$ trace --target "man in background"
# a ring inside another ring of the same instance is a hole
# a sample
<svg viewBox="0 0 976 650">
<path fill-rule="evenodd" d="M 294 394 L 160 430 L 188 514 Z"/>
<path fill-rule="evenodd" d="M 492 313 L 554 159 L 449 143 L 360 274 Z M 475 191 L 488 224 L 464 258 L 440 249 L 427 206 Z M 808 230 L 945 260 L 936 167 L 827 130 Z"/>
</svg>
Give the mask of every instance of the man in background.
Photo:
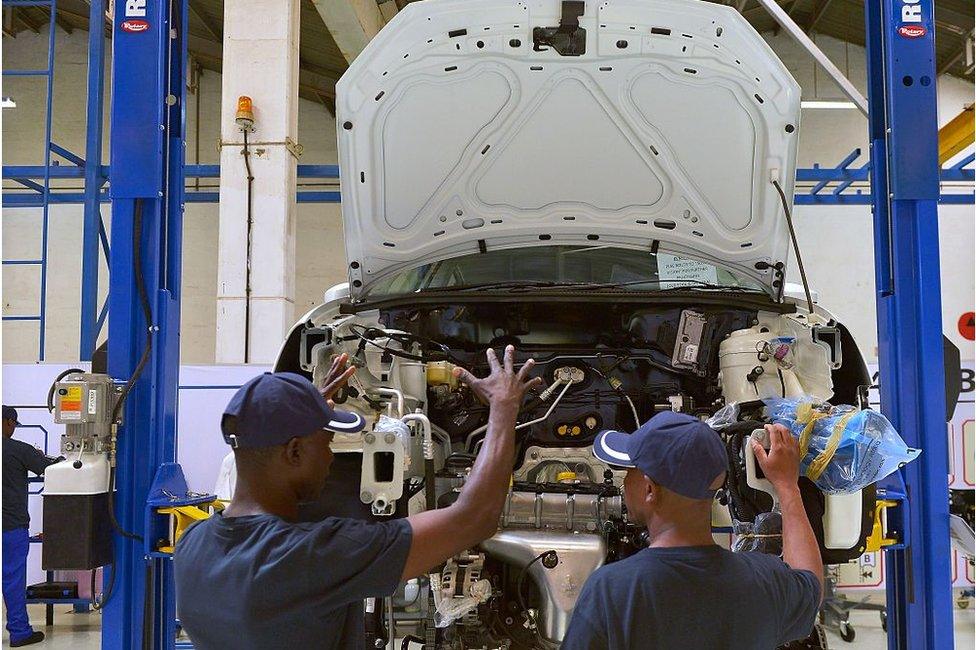
<svg viewBox="0 0 976 650">
<path fill-rule="evenodd" d="M 17 410 L 4 404 L 2 408 L 3 446 L 2 489 L 2 590 L 7 616 L 6 628 L 10 634 L 10 647 L 19 647 L 39 643 L 45 639 L 43 632 L 32 630 L 26 606 L 27 561 L 29 548 L 28 471 L 40 476 L 51 465 L 61 460 L 45 456 L 40 450 L 29 444 L 12 438 L 19 421 Z"/>
</svg>

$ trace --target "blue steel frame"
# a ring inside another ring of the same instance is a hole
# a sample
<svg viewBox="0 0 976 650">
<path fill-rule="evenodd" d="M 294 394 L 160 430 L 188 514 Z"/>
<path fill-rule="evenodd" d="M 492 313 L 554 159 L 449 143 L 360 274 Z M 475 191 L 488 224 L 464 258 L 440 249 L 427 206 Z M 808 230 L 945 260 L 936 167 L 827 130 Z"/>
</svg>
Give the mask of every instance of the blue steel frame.
<svg viewBox="0 0 976 650">
<path fill-rule="evenodd" d="M 33 191 L 41 200 L 42 214 L 40 259 L 3 260 L 2 265 L 21 265 L 38 266 L 40 270 L 39 306 L 37 315 L 13 315 L 1 317 L 5 321 L 36 321 L 39 327 L 38 360 L 43 361 L 45 357 L 47 274 L 49 222 L 49 202 L 51 191 L 52 118 L 55 51 L 55 28 L 56 0 L 4 0 L 3 7 L 47 6 L 49 13 L 49 25 L 47 59 L 47 68 L 35 70 L 3 70 L 3 76 L 16 76 L 20 77 L 37 76 L 46 77 L 46 101 L 45 124 L 44 161 L 42 176 L 43 185 L 24 179 L 19 182 Z"/>
<path fill-rule="evenodd" d="M 910 446 L 924 449 L 920 458 L 897 472 L 887 489 L 908 495 L 907 507 L 893 521 L 906 547 L 886 552 L 889 649 L 952 649 L 953 631 L 948 499 L 948 445 L 945 422 L 945 398 L 938 223 L 939 178 L 933 0 L 868 0 L 865 4 L 869 122 L 871 154 L 879 344 L 879 360 L 882 409 Z M 923 34 L 910 39 L 902 31 L 907 22 L 923 28 Z"/>
<path fill-rule="evenodd" d="M 21 70 L 3 71 L 6 76 L 22 76 L 43 75 L 47 77 L 45 164 L 38 166 L 19 166 L 4 168 L 3 178 L 14 181 L 32 191 L 28 193 L 17 193 L 17 199 L 3 202 L 5 207 L 42 207 L 42 234 L 41 257 L 37 259 L 3 261 L 3 265 L 36 265 L 40 267 L 40 303 L 38 316 L 3 316 L 4 320 L 36 321 L 40 324 L 38 361 L 45 359 L 46 321 L 46 299 L 49 211 L 50 204 L 63 202 L 64 193 L 50 186 L 52 179 L 84 177 L 84 193 L 71 193 L 78 203 L 84 203 L 84 215 L 81 296 L 81 330 L 80 359 L 85 362 L 90 359 L 107 312 L 107 300 L 96 316 L 97 304 L 99 259 L 98 252 L 100 242 L 107 261 L 109 255 L 107 238 L 99 209 L 104 196 L 99 191 L 107 180 L 108 167 L 101 165 L 103 124 L 104 34 L 101 29 L 89 30 L 88 61 L 86 151 L 85 159 L 52 142 L 54 48 L 54 27 L 49 30 L 48 70 Z M 104 19 L 105 0 L 90 0 L 89 24 L 100 25 Z M 56 0 L 4 0 L 3 6 L 48 6 L 52 13 L 56 10 Z M 71 166 L 51 165 L 50 153 L 56 154 L 69 162 Z"/>
<path fill-rule="evenodd" d="M 848 191 L 853 182 L 869 183 L 871 166 L 870 161 L 855 169 L 848 168 L 860 156 L 861 150 L 857 148 L 837 166 L 804 168 L 796 169 L 796 183 L 816 183 L 808 192 L 797 189 L 793 202 L 798 205 L 871 205 L 870 188 Z M 940 182 L 973 182 L 976 178 L 976 171 L 966 168 L 974 162 L 975 155 L 971 154 L 950 167 L 943 168 L 940 173 Z M 299 164 L 296 171 L 299 179 L 338 182 L 337 165 Z M 3 166 L 2 178 L 23 181 L 43 177 L 43 166 Z M 34 193 L 7 190 L 2 195 L 3 207 L 23 207 L 40 205 L 40 198 Z M 296 196 L 298 203 L 340 202 L 339 190 L 298 190 Z M 219 178 L 219 165 L 186 165 L 185 174 L 186 179 Z M 185 200 L 189 203 L 217 203 L 220 196 L 217 191 L 198 190 L 185 192 Z M 972 191 L 956 193 L 941 193 L 938 200 L 942 204 L 973 204 L 976 200 Z M 75 191 L 55 191 L 51 195 L 50 203 L 76 204 L 84 202 L 86 195 Z M 52 178 L 79 178 L 83 174 L 80 168 L 54 166 L 51 170 Z M 101 166 L 98 172 L 101 184 L 109 177 L 109 166 Z M 108 193 L 97 189 L 92 193 L 103 202 L 109 201 Z M 824 191 L 830 183 L 838 183 L 828 192 Z"/>
<path fill-rule="evenodd" d="M 153 343 L 150 359 L 126 401 L 118 434 L 115 512 L 123 528 L 145 536 L 144 510 L 153 476 L 161 464 L 175 461 L 181 282 L 181 258 L 184 172 L 186 39 L 188 30 L 188 0 L 149 0 L 145 2 L 116 2 L 112 44 L 111 160 L 115 168 L 110 189 L 112 204 L 112 252 L 110 268 L 108 373 L 119 380 L 132 377 L 149 337 Z M 117 572 L 115 592 L 104 608 L 101 646 L 106 650 L 126 650 L 137 647 L 171 647 L 175 638 L 175 604 L 171 560 L 148 556 L 141 542 L 116 534 L 114 568 Z M 121 29 L 130 7 L 149 29 L 132 32 Z M 145 282 L 151 314 L 148 324 L 142 312 L 139 288 L 140 280 Z M 133 264 L 137 253 L 142 263 L 142 278 L 137 277 Z M 140 234 L 134 228 L 140 209 L 142 226 Z"/>
</svg>

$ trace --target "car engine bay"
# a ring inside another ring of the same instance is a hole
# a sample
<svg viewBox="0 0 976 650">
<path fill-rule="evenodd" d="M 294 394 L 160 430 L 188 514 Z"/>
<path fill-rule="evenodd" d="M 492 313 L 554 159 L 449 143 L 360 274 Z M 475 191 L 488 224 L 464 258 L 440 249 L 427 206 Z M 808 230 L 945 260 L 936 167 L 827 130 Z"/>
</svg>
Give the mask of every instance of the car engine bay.
<svg viewBox="0 0 976 650">
<path fill-rule="evenodd" d="M 321 386 L 335 356 L 346 353 L 358 372 L 334 400 L 341 408 L 358 412 L 371 424 L 363 434 L 335 434 L 331 503 L 317 515 L 340 514 L 378 520 L 451 505 L 461 491 L 487 430 L 488 410 L 451 372 L 459 365 L 482 377 L 487 373 L 485 349 L 515 345 L 517 366 L 533 357 L 544 386 L 525 397 L 516 428 L 516 458 L 511 487 L 494 537 L 455 557 L 424 579 L 409 582 L 391 602 L 373 604 L 374 624 L 366 631 L 377 639 L 411 630 L 415 639 L 436 648 L 551 648 L 563 639 L 580 589 L 592 572 L 645 546 L 644 533 L 628 521 L 621 491 L 623 473 L 606 467 L 590 453 L 594 437 L 604 429 L 631 431 L 660 411 L 678 411 L 707 419 L 727 403 L 755 403 L 762 398 L 808 394 L 825 400 L 839 393 L 855 395 L 859 387 L 834 385 L 868 383 L 865 373 L 848 370 L 864 366 L 845 329 L 824 314 L 799 312 L 791 303 L 769 302 L 769 309 L 758 309 L 750 301 L 714 301 L 575 302 L 520 298 L 518 302 L 468 301 L 393 305 L 347 313 L 333 300 L 313 311 L 292 331 L 275 369 L 303 372 Z M 826 557 L 838 563 L 858 556 L 866 536 L 861 496 L 833 503 L 819 494 L 821 519 L 814 523 Z M 715 534 L 731 532 L 729 489 L 721 489 L 712 507 Z M 735 464 L 742 454 L 729 454 Z"/>
</svg>

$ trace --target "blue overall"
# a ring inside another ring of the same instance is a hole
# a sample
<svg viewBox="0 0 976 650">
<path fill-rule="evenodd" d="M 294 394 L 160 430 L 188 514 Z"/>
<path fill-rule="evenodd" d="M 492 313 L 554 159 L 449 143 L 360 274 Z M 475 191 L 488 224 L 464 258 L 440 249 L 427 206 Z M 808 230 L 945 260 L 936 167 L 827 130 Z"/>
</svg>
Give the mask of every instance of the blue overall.
<svg viewBox="0 0 976 650">
<path fill-rule="evenodd" d="M 27 564 L 29 545 L 29 530 L 25 527 L 2 531 L 2 590 L 4 602 L 6 606 L 7 622 L 6 627 L 13 643 L 25 639 L 33 634 L 26 607 Z"/>
</svg>

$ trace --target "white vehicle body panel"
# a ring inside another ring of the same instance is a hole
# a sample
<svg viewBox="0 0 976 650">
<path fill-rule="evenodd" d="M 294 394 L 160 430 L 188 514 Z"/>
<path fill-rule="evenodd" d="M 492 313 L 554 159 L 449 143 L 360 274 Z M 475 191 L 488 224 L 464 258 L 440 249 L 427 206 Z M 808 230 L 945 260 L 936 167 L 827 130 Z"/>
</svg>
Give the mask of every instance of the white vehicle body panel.
<svg viewBox="0 0 976 650">
<path fill-rule="evenodd" d="M 787 261 L 788 231 L 772 178 L 792 197 L 800 108 L 800 87 L 768 46 L 735 8 L 692 0 L 611 0 L 587 3 L 579 24 L 586 29 L 586 52 L 580 56 L 562 56 L 551 48 L 533 51 L 533 27 L 559 25 L 561 4 L 558 0 L 428 0 L 407 5 L 353 62 L 336 86 L 342 202 L 351 291 L 354 298 L 381 277 L 431 261 L 490 250 L 541 245 L 603 245 L 667 251 L 712 262 L 771 285 L 775 273 L 755 268 L 756 263 Z"/>
</svg>

